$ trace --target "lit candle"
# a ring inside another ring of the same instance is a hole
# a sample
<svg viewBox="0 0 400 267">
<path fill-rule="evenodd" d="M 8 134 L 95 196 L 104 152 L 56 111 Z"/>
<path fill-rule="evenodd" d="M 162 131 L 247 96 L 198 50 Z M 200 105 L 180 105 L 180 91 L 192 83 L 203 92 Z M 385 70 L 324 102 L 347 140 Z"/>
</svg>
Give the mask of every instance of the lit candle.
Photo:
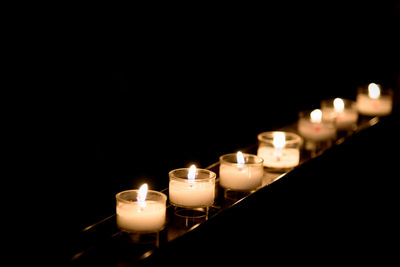
<svg viewBox="0 0 400 267">
<path fill-rule="evenodd" d="M 222 188 L 238 191 L 251 191 L 261 186 L 264 173 L 263 166 L 263 159 L 255 155 L 248 154 L 244 154 L 240 151 L 236 153 L 227 154 L 220 157 L 220 166 L 219 170 L 220 184 Z"/>
<path fill-rule="evenodd" d="M 388 115 L 392 112 L 393 98 L 393 92 L 391 89 L 387 89 L 383 90 L 380 85 L 374 83 L 370 83 L 367 88 L 363 87 L 359 87 L 356 100 L 358 111 L 360 114 L 368 116 L 384 116 Z"/>
<path fill-rule="evenodd" d="M 214 203 L 215 195 L 215 183 L 216 175 L 214 172 L 204 169 L 198 169 L 193 165 L 189 168 L 183 168 L 174 170 L 169 173 L 170 182 L 169 183 L 169 199 L 171 204 L 178 207 L 193 208 L 209 207 Z"/>
<path fill-rule="evenodd" d="M 336 136 L 336 129 L 333 123 L 329 122 L 322 121 L 322 112 L 320 109 L 316 109 L 311 112 L 299 112 L 300 117 L 298 123 L 298 132 L 307 140 L 318 142 L 324 141 L 331 140 Z"/>
<path fill-rule="evenodd" d="M 283 156 L 283 152 L 282 151 L 286 141 L 285 134 L 282 132 L 275 132 L 274 135 L 273 141 L 274 149 L 274 153 L 273 158 L 274 158 L 276 162 L 281 162 L 282 156 Z"/>
<path fill-rule="evenodd" d="M 354 129 L 356 127 L 358 119 L 358 113 L 356 105 L 354 101 L 340 98 L 336 98 L 332 100 L 330 99 L 321 101 L 322 120 L 334 123 L 338 131 L 345 131 Z"/>
<path fill-rule="evenodd" d="M 259 144 L 257 152 L 257 155 L 264 159 L 264 166 L 272 169 L 279 170 L 286 170 L 294 167 L 298 165 L 300 160 L 300 148 L 302 144 L 302 138 L 298 135 L 293 133 L 278 131 L 273 131 L 269 132 L 265 132 L 258 135 Z"/>
<path fill-rule="evenodd" d="M 166 195 L 160 192 L 149 190 L 147 184 L 143 184 L 138 190 L 129 190 L 120 192 L 116 196 L 117 203 L 116 208 L 116 213 L 117 225 L 121 230 L 134 233 L 153 233 L 162 230 L 165 225 L 166 219 L 166 202 L 167 198 Z"/>
</svg>

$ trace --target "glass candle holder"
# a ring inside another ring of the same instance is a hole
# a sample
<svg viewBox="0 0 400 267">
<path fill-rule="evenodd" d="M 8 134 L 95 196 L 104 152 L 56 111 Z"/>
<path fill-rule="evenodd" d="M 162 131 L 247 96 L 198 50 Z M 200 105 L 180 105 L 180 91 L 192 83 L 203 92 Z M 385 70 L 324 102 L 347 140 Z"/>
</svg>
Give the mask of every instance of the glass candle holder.
<svg viewBox="0 0 400 267">
<path fill-rule="evenodd" d="M 336 135 L 336 129 L 335 124 L 331 121 L 322 121 L 322 111 L 318 109 L 310 111 L 311 110 L 304 111 L 300 111 L 299 114 L 298 127 L 298 131 L 301 136 L 308 141 L 317 142 L 330 141 L 334 139 Z"/>
<path fill-rule="evenodd" d="M 133 189 L 120 192 L 116 195 L 116 214 L 117 226 L 123 231 L 130 233 L 156 233 L 160 231 L 165 227 L 166 219 L 166 206 L 167 196 L 161 192 L 150 190 L 148 190 L 145 199 L 140 200 L 139 194 L 139 190 Z"/>
<path fill-rule="evenodd" d="M 264 173 L 263 166 L 263 159 L 255 155 L 244 153 L 239 152 L 235 153 L 226 154 L 220 157 L 220 165 L 219 170 L 220 186 L 228 190 L 249 192 L 254 190 L 261 186 Z"/>
<path fill-rule="evenodd" d="M 393 90 L 390 88 L 384 88 L 379 84 L 374 83 L 370 83 L 370 84 L 358 87 L 356 101 L 359 114 L 367 116 L 386 116 L 392 113 L 393 100 Z"/>
<path fill-rule="evenodd" d="M 213 205 L 215 197 L 215 187 L 216 173 L 206 169 L 194 168 L 193 177 L 189 174 L 190 168 L 179 168 L 181 169 L 176 169 L 169 172 L 169 202 L 176 207 L 179 207 L 187 209 L 207 208 Z"/>
<path fill-rule="evenodd" d="M 258 146 L 257 155 L 264 159 L 264 166 L 268 168 L 271 171 L 286 171 L 291 169 L 299 164 L 300 160 L 300 149 L 303 143 L 302 137 L 297 134 L 289 132 L 279 131 L 270 131 L 261 133 L 258 136 L 259 145 Z"/>
<path fill-rule="evenodd" d="M 358 117 L 358 112 L 356 102 L 352 100 L 339 98 L 321 100 L 322 121 L 331 122 L 335 124 L 337 131 L 349 131 L 353 130 L 357 127 Z"/>
</svg>

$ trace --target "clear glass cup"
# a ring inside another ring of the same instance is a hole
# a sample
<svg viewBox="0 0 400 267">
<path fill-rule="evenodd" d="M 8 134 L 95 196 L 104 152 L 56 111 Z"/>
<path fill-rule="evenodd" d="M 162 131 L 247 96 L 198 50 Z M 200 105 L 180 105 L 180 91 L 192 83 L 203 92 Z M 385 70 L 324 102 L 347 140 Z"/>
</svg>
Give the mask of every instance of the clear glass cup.
<svg viewBox="0 0 400 267">
<path fill-rule="evenodd" d="M 252 191 L 258 188 L 262 185 L 262 181 L 264 173 L 263 164 L 263 160 L 260 156 L 244 153 L 242 153 L 243 157 L 243 162 L 238 163 L 238 157 L 237 153 L 229 153 L 231 154 L 226 154 L 220 157 L 220 165 L 219 170 L 220 186 L 226 189 L 234 191 Z"/>
<path fill-rule="evenodd" d="M 293 168 L 299 164 L 300 160 L 300 150 L 303 144 L 303 138 L 297 134 L 292 132 L 278 131 L 269 131 L 258 134 L 258 146 L 257 155 L 264 159 L 264 166 L 268 168 L 268 170 L 278 172 L 282 172 L 287 171 Z"/>
<path fill-rule="evenodd" d="M 189 208 L 203 208 L 212 206 L 214 202 L 215 198 L 215 187 L 216 173 L 209 170 L 205 169 L 196 168 L 195 177 L 193 180 L 188 179 L 189 172 L 189 168 L 179 168 L 181 169 L 176 169 L 169 172 L 169 202 L 176 207 Z"/>
<path fill-rule="evenodd" d="M 138 189 L 133 189 L 120 192 L 116 195 L 116 217 L 117 225 L 122 231 L 130 233 L 155 233 L 160 231 L 165 227 L 166 221 L 166 206 L 167 196 L 163 193 L 152 190 L 148 190 L 144 202 L 138 201 Z"/>
</svg>

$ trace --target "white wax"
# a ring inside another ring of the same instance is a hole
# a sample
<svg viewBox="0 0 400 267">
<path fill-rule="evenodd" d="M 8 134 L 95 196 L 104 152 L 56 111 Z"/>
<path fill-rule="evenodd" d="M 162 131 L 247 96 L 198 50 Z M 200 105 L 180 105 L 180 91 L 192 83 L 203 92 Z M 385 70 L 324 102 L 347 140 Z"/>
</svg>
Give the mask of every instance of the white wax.
<svg viewBox="0 0 400 267">
<path fill-rule="evenodd" d="M 366 94 L 358 94 L 356 99 L 356 103 L 358 111 L 360 114 L 368 116 L 385 116 L 390 114 L 392 110 L 392 100 L 391 96 L 385 95 L 381 95 L 379 98 L 375 99 L 371 98 Z"/>
<path fill-rule="evenodd" d="M 335 138 L 336 133 L 336 129 L 333 127 L 328 126 L 323 123 L 315 123 L 305 119 L 300 119 L 298 123 L 298 130 L 301 136 L 302 135 L 305 139 L 310 140 L 316 142 L 324 141 Z"/>
<path fill-rule="evenodd" d="M 291 168 L 296 166 L 299 164 L 300 156 L 300 150 L 295 148 L 284 148 L 282 149 L 280 154 L 277 155 L 277 154 L 274 147 L 262 146 L 260 146 L 256 154 L 264 159 L 264 166 L 271 168 L 280 168 L 278 169 Z"/>
<path fill-rule="evenodd" d="M 210 206 L 214 203 L 215 193 L 215 183 L 210 182 L 198 181 L 190 182 L 186 180 L 181 181 L 179 180 L 170 180 L 169 187 L 169 198 L 171 203 L 177 206 L 188 207 L 205 207 Z"/>
<path fill-rule="evenodd" d="M 355 110 L 349 110 L 337 111 L 333 108 L 326 108 L 322 109 L 322 120 L 324 121 L 335 122 L 335 127 L 336 125 L 337 130 L 351 130 L 357 124 L 358 118 L 358 112 Z"/>
<path fill-rule="evenodd" d="M 221 163 L 219 171 L 220 181 L 220 185 L 224 188 L 241 191 L 246 191 L 253 190 L 261 186 L 264 173 L 263 166 L 259 165 L 251 166 L 253 165 L 246 165 L 243 167 L 239 167 L 234 164 L 227 164 Z"/>
<path fill-rule="evenodd" d="M 118 227 L 127 231 L 136 232 L 148 232 L 148 233 L 160 231 L 164 226 L 166 219 L 166 204 L 154 201 L 146 201 L 146 207 L 140 207 L 138 202 L 122 203 L 118 203 L 116 210 L 117 219 L 117 223 Z"/>
</svg>

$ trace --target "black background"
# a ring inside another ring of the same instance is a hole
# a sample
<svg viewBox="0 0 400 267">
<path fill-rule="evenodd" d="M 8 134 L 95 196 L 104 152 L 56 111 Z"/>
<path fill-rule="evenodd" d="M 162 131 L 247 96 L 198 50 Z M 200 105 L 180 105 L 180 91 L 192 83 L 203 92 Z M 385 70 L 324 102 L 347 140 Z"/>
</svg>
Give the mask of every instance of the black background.
<svg viewBox="0 0 400 267">
<path fill-rule="evenodd" d="M 323 12 L 306 15 L 285 13 L 276 20 L 264 14 L 234 13 L 215 22 L 206 17 L 191 18 L 189 12 L 183 20 L 172 16 L 165 20 L 158 20 L 150 16 L 145 19 L 138 19 L 134 16 L 124 17 L 112 23 L 94 21 L 78 27 L 80 31 L 72 32 L 73 39 L 55 33 L 53 40 L 55 44 L 63 44 L 51 48 L 46 70 L 40 72 L 34 79 L 52 88 L 46 99 L 35 103 L 39 114 L 30 115 L 35 119 L 28 138 L 41 153 L 30 152 L 35 160 L 34 168 L 41 176 L 39 183 L 47 197 L 36 206 L 55 205 L 49 215 L 54 221 L 45 223 L 44 233 L 51 235 L 57 231 L 57 241 L 46 245 L 58 244 L 61 255 L 68 249 L 72 236 L 86 226 L 114 213 L 116 193 L 148 183 L 151 189 L 160 190 L 168 185 L 168 171 L 195 163 L 199 167 L 205 167 L 217 161 L 219 156 L 256 143 L 258 133 L 279 127 L 295 121 L 299 110 L 317 108 L 322 99 L 337 97 L 355 99 L 357 86 L 372 82 L 380 83 L 385 87 L 398 88 L 399 79 L 396 13 L 392 8 L 375 14 L 371 11 L 329 15 Z M 44 213 L 49 213 L 47 208 L 39 208 Z M 49 204 L 46 198 L 56 200 Z M 69 27 L 65 25 L 62 32 Z"/>
</svg>

